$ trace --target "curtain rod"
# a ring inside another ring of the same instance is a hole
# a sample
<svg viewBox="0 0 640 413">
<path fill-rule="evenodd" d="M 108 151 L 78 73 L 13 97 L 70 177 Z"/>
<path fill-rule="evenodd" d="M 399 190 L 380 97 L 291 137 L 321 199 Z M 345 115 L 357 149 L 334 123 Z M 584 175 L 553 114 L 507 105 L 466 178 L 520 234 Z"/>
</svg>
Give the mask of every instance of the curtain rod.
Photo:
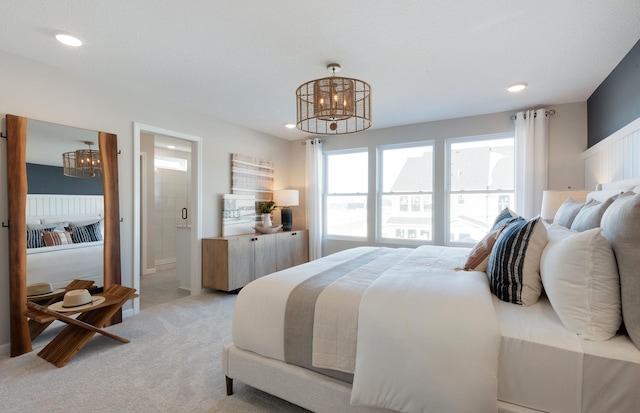
<svg viewBox="0 0 640 413">
<path fill-rule="evenodd" d="M 548 110 L 544 113 L 548 116 L 554 115 L 556 112 L 556 111 L 552 109 L 553 110 Z M 515 120 L 516 119 L 516 115 L 512 115 L 508 118 L 511 120 Z M 536 116 L 534 113 L 534 117 Z"/>
<path fill-rule="evenodd" d="M 325 141 L 322 139 L 318 138 L 314 138 L 314 140 L 318 140 L 320 142 L 318 143 L 322 143 Z M 306 145 L 306 141 L 304 141 L 300 143 L 302 144 L 300 145 L 304 146 Z M 313 145 L 313 142 L 312 143 Z"/>
</svg>

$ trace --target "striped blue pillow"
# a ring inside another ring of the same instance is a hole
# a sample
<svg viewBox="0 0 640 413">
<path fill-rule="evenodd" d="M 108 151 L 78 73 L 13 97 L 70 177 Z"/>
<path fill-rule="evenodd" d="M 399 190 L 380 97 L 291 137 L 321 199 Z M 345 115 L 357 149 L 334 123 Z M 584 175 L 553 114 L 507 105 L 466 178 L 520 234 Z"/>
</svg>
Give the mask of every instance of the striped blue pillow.
<svg viewBox="0 0 640 413">
<path fill-rule="evenodd" d="M 491 291 L 501 300 L 515 304 L 524 305 L 531 305 L 537 302 L 542 290 L 542 286 L 540 274 L 540 260 L 544 247 L 547 242 L 546 228 L 538 217 L 528 221 L 520 219 L 508 225 L 501 233 L 495 243 L 491 252 L 486 272 L 490 280 Z"/>
<path fill-rule="evenodd" d="M 523 219 L 515 212 L 508 208 L 504 208 L 496 217 L 492 226 L 490 232 L 492 232 L 500 228 L 506 224 L 508 224 L 516 220 Z"/>
<path fill-rule="evenodd" d="M 71 237 L 74 243 L 78 243 L 100 241 L 102 240 L 102 236 L 100 232 L 100 221 L 82 226 L 77 226 L 72 223 L 69 226 L 71 233 Z"/>
<path fill-rule="evenodd" d="M 44 239 L 41 233 L 44 231 L 50 232 L 54 230 L 55 227 L 50 227 L 46 228 L 41 228 L 34 229 L 28 228 L 27 231 L 27 248 L 38 248 L 45 247 Z"/>
</svg>

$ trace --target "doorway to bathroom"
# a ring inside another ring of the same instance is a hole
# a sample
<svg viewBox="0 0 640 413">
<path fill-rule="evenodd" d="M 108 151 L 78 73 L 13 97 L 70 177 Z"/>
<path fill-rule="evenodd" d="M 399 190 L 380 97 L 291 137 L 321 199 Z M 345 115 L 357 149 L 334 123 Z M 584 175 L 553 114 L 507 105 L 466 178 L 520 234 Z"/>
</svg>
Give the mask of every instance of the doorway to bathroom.
<svg viewBox="0 0 640 413">
<path fill-rule="evenodd" d="M 198 295 L 200 290 L 198 241 L 199 233 L 198 205 L 199 193 L 199 153 L 200 139 L 174 132 L 137 124 L 134 139 L 137 164 L 135 170 L 138 176 L 134 181 L 138 184 L 134 190 L 136 194 L 134 244 L 134 285 L 140 297 L 134 305 L 134 312 L 190 295 Z"/>
</svg>

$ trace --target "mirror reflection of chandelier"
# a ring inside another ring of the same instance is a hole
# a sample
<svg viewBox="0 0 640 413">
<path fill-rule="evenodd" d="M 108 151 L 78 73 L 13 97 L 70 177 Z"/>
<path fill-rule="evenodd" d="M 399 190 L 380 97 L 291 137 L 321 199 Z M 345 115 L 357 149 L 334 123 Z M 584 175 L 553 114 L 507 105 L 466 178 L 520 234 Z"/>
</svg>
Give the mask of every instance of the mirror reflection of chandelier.
<svg viewBox="0 0 640 413">
<path fill-rule="evenodd" d="M 98 150 L 92 150 L 90 146 L 95 143 L 88 141 L 83 142 L 88 145 L 88 149 L 81 149 L 71 152 L 62 153 L 63 161 L 63 170 L 64 176 L 84 178 L 98 178 L 102 176 L 102 172 L 100 154 Z"/>
<path fill-rule="evenodd" d="M 361 80 L 334 76 L 340 69 L 340 65 L 333 63 L 326 66 L 332 76 L 308 82 L 302 85 L 296 90 L 297 108 L 297 126 L 299 130 L 317 134 L 347 134 L 367 130 L 371 125 L 371 88 L 369 84 Z"/>
</svg>

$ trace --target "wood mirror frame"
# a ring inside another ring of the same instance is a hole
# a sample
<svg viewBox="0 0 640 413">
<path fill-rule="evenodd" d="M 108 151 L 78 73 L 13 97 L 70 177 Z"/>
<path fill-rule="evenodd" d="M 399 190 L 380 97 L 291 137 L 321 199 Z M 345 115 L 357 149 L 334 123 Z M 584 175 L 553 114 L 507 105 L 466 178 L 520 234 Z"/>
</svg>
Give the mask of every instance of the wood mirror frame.
<svg viewBox="0 0 640 413">
<path fill-rule="evenodd" d="M 12 357 L 32 351 L 32 347 L 27 319 L 24 314 L 27 307 L 26 278 L 27 263 L 26 246 L 26 209 L 27 187 L 26 162 L 27 118 L 13 115 L 6 115 L 7 143 L 7 185 L 9 228 L 9 263 L 10 311 L 10 352 Z M 121 284 L 120 227 L 117 150 L 117 135 L 98 131 L 98 143 L 103 171 L 104 205 L 104 288 L 112 284 Z M 123 317 L 120 310 L 111 320 L 111 324 L 120 323 Z"/>
</svg>

